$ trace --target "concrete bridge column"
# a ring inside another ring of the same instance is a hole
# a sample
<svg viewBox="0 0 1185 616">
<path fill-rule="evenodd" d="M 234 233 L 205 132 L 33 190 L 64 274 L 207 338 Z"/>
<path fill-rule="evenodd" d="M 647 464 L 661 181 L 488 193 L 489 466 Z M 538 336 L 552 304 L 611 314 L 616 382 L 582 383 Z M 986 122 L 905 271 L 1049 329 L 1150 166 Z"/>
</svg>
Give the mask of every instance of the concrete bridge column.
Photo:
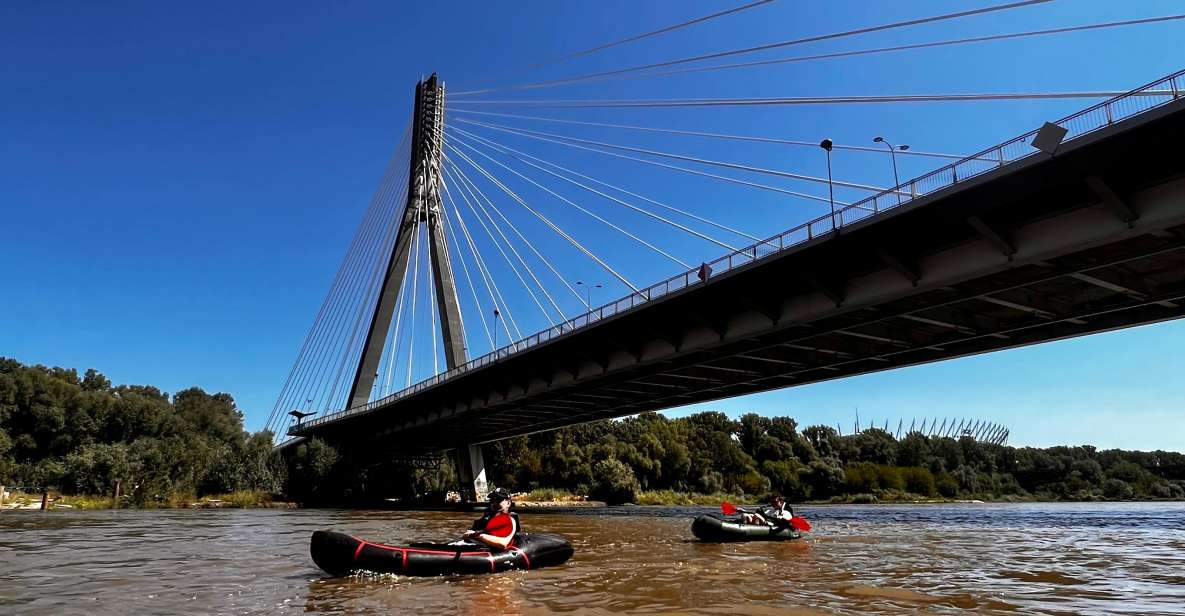
<svg viewBox="0 0 1185 616">
<path fill-rule="evenodd" d="M 484 500 L 489 490 L 481 446 L 476 444 L 459 447 L 456 451 L 456 465 L 462 498 L 470 502 Z"/>
</svg>

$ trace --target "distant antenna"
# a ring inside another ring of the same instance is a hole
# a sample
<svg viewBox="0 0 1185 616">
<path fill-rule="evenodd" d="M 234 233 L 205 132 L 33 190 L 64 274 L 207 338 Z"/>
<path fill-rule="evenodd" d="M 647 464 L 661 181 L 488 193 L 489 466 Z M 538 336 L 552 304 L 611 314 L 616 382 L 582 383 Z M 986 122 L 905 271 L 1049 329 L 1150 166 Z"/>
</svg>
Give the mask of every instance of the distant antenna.
<svg viewBox="0 0 1185 616">
<path fill-rule="evenodd" d="M 902 425 L 903 427 L 903 419 L 899 419 L 899 424 L 897 429 L 895 438 L 900 440 Z"/>
<path fill-rule="evenodd" d="M 854 433 L 856 434 L 860 433 L 859 415 L 858 411 L 858 407 L 855 407 L 855 420 Z"/>
</svg>

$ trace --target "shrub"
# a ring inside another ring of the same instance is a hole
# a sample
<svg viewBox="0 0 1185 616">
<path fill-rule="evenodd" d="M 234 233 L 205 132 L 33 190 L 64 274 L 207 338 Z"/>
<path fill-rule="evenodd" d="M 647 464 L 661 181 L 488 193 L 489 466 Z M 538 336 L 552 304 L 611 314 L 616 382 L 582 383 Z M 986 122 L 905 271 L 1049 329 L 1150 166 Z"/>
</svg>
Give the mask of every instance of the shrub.
<svg viewBox="0 0 1185 616">
<path fill-rule="evenodd" d="M 609 504 L 620 504 L 633 502 L 640 488 L 639 484 L 631 468 L 614 458 L 610 458 L 598 462 L 593 468 L 593 482 L 591 495 L 594 499 L 604 501 Z"/>
<path fill-rule="evenodd" d="M 900 491 L 905 489 L 905 482 L 901 470 L 897 467 L 882 465 L 876 466 L 876 474 L 878 487 L 883 490 L 889 490 Z"/>
<path fill-rule="evenodd" d="M 1131 485 L 1124 480 L 1112 478 L 1105 481 L 1103 485 L 1103 493 L 1108 499 L 1117 500 L 1127 500 L 1133 497 L 1134 491 Z"/>
<path fill-rule="evenodd" d="M 902 469 L 902 474 L 904 478 L 905 489 L 913 493 L 925 496 L 934 496 L 936 493 L 936 483 L 933 474 L 929 471 L 923 468 L 917 467 Z"/>
<path fill-rule="evenodd" d="M 770 480 L 755 470 L 752 470 L 737 477 L 736 482 L 737 486 L 743 494 L 752 495 L 760 495 L 768 493 L 770 489 Z"/>
<path fill-rule="evenodd" d="M 725 484 L 722 474 L 717 471 L 709 471 L 700 477 L 697 483 L 700 492 L 705 493 L 715 493 L 724 492 L 725 488 Z"/>
<path fill-rule="evenodd" d="M 878 485 L 875 465 L 868 463 L 855 463 L 847 466 L 843 471 L 845 478 L 845 488 L 848 493 L 871 493 Z"/>
<path fill-rule="evenodd" d="M 958 495 L 959 487 L 958 481 L 948 473 L 940 473 L 935 481 L 937 490 L 940 495 L 947 498 L 952 498 Z"/>
</svg>

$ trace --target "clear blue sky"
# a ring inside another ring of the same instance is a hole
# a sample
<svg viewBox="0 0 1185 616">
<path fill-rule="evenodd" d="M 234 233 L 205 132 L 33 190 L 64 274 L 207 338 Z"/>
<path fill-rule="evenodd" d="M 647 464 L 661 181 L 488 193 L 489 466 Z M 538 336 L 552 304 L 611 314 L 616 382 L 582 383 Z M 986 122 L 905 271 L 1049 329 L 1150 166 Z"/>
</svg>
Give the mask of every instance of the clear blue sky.
<svg viewBox="0 0 1185 616">
<path fill-rule="evenodd" d="M 253 429 L 262 426 L 411 110 L 411 92 L 420 75 L 439 71 L 451 90 L 561 77 L 982 6 L 990 2 L 781 2 L 684 31 L 537 70 L 522 68 L 562 54 L 725 8 L 732 3 L 616 0 L 611 2 L 271 3 L 4 3 L 0 11 L 0 272 L 0 354 L 27 362 L 99 369 L 118 383 L 151 383 L 171 392 L 193 385 L 234 394 Z M 794 414 L 802 423 L 851 424 L 857 406 L 862 419 L 971 416 L 1008 424 L 1018 444 L 1092 443 L 1132 448 L 1185 448 L 1184 322 L 1150 327 L 713 403 L 695 408 Z M 1126 90 L 1185 67 L 1185 25 L 1169 24 L 655 80 L 618 81 L 503 95 L 497 98 L 636 98 Z M 804 107 L 714 111 L 529 111 L 537 115 L 862 144 L 878 133 L 921 150 L 969 153 L 1091 104 L 1079 101 Z M 821 205 L 654 172 L 507 137 L 503 141 L 763 236 L 820 214 Z M 1031 8 L 785 50 L 760 57 L 815 53 L 1172 14 L 1185 8 L 1180 2 L 1059 0 Z M 826 168 L 817 150 L 772 149 L 519 122 L 520 126 L 822 175 Z M 590 236 L 635 283 L 648 284 L 678 270 L 603 233 Z M 892 177 L 884 156 L 848 154 L 836 157 L 836 178 L 885 185 Z M 670 249 L 689 261 L 707 260 L 722 251 L 684 238 L 668 238 Z M 555 263 L 574 279 L 606 277 L 576 255 L 562 254 Z M 902 159 L 902 177 L 923 173 L 933 161 Z M 788 188 L 824 195 L 815 184 L 785 184 Z M 523 330 L 537 330 L 543 322 L 524 315 Z M 607 281 L 601 302 L 622 293 Z M 863 196 L 840 190 L 841 200 Z"/>
</svg>

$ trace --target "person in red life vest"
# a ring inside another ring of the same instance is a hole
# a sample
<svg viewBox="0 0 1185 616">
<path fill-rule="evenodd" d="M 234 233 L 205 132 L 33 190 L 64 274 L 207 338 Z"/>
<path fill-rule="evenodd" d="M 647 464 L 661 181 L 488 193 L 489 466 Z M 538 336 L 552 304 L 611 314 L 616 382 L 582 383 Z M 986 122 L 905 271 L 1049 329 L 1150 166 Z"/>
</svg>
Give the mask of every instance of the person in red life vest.
<svg viewBox="0 0 1185 616">
<path fill-rule="evenodd" d="M 469 541 L 478 542 L 495 549 L 502 550 L 514 547 L 514 541 L 520 527 L 517 514 L 512 511 L 514 504 L 510 494 L 505 488 L 499 488 L 489 494 L 489 505 L 483 517 L 474 522 L 470 530 L 465 533 L 464 538 Z"/>
</svg>

